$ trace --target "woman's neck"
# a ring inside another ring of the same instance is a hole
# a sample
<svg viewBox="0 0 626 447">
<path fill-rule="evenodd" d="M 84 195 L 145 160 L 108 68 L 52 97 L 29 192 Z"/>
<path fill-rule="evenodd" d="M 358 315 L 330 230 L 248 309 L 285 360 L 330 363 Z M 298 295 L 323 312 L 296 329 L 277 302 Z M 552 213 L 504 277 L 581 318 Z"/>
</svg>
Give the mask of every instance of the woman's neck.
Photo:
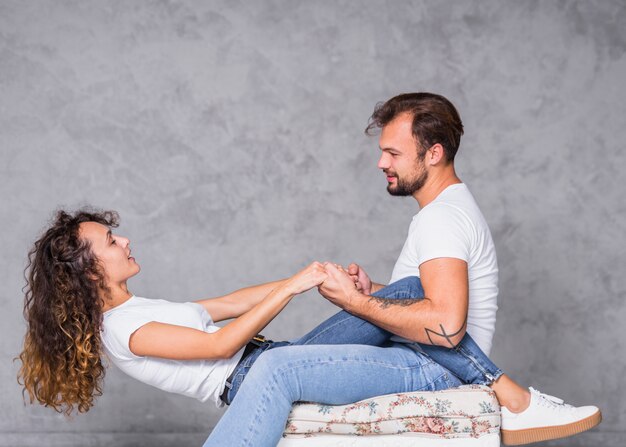
<svg viewBox="0 0 626 447">
<path fill-rule="evenodd" d="M 103 293 L 101 296 L 103 302 L 103 306 L 102 311 L 104 312 L 112 309 L 122 304 L 130 299 L 134 295 L 129 292 L 126 283 L 113 286 L 109 286 L 109 290 L 107 294 Z"/>
</svg>

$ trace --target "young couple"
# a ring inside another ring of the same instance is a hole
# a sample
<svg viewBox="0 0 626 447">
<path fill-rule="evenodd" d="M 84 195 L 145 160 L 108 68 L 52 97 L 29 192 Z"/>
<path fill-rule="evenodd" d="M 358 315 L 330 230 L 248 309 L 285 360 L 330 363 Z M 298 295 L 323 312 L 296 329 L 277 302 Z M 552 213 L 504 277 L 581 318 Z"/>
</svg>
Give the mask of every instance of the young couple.
<svg viewBox="0 0 626 447">
<path fill-rule="evenodd" d="M 127 239 L 110 231 L 119 223 L 116 212 L 81 211 L 71 214 L 62 211 L 31 250 L 24 311 L 28 326 L 21 358 L 20 380 L 32 399 L 61 411 L 88 411 L 102 390 L 103 352 L 126 374 L 163 390 L 231 406 L 206 441 L 205 446 L 274 446 L 279 441 L 293 403 L 300 400 L 342 405 L 378 395 L 419 390 L 440 390 L 468 383 L 489 385 L 502 405 L 502 436 L 505 444 L 521 444 L 571 435 L 598 425 L 602 417 L 598 407 L 572 407 L 555 398 L 518 385 L 488 359 L 495 327 L 498 271 L 494 245 L 487 225 L 469 190 L 456 175 L 453 161 L 464 129 L 455 107 L 444 97 L 426 92 L 396 96 L 376 108 L 366 132 L 381 128 L 379 168 L 385 173 L 391 195 L 414 196 L 421 209 L 412 221 L 407 239 L 387 287 L 373 282 L 361 267 L 352 263 L 347 270 L 333 263 L 313 263 L 288 279 L 242 289 L 221 297 L 185 303 L 138 297 L 128 290 L 127 280 L 140 272 Z M 256 335 L 298 294 L 313 288 L 343 310 L 297 341 L 273 342 Z M 221 329 L 213 323 L 234 318 Z"/>
</svg>

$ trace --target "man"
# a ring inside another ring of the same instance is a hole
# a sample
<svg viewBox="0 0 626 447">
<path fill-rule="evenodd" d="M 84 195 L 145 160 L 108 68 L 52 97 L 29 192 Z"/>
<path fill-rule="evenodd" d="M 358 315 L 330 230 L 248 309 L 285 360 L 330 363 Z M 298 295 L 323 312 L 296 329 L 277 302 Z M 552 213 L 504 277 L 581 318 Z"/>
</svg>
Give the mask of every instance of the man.
<svg viewBox="0 0 626 447">
<path fill-rule="evenodd" d="M 356 264 L 351 264 L 346 274 L 339 265 L 325 264 L 329 277 L 319 288 L 321 294 L 337 306 L 395 335 L 391 340 L 414 344 L 418 352 L 426 352 L 438 362 L 439 351 L 431 346 L 454 348 L 463 340 L 467 331 L 487 356 L 491 349 L 497 307 L 498 271 L 494 244 L 487 224 L 471 194 L 455 172 L 454 161 L 463 131 L 462 122 L 454 106 L 444 97 L 429 93 L 411 93 L 397 96 L 376 107 L 366 131 L 369 135 L 374 128 L 381 128 L 379 144 L 382 153 L 377 166 L 386 174 L 389 194 L 397 196 L 414 196 L 421 210 L 413 219 L 405 244 L 393 270 L 391 284 L 406 277 L 419 276 L 425 295 L 397 299 L 371 295 L 385 286 L 371 281 L 366 272 Z M 502 407 L 502 425 L 503 441 L 508 444 L 520 444 L 567 436 L 592 428 L 601 421 L 600 411 L 595 407 L 575 408 L 534 390 L 521 387 L 507 376 L 491 377 L 487 374 L 485 378 L 497 395 Z M 348 274 L 357 286 L 350 285 Z M 347 338 L 336 343 L 348 343 Z"/>
<path fill-rule="evenodd" d="M 308 401 L 343 404 L 382 394 L 416 390 L 438 390 L 458 386 L 461 382 L 486 384 L 492 387 L 502 407 L 503 441 L 507 444 L 522 444 L 572 435 L 597 425 L 602 417 L 596 407 L 570 407 L 552 397 L 521 387 L 494 365 L 483 352 L 490 350 L 495 323 L 497 284 L 497 266 L 493 244 L 487 225 L 467 188 L 456 175 L 453 162 L 463 128 L 458 114 L 450 102 L 438 95 L 419 93 L 395 97 L 376 109 L 369 129 L 382 128 L 380 140 L 382 153 L 379 166 L 387 176 L 389 192 L 398 195 L 413 195 L 422 209 L 414 219 L 389 286 L 372 283 L 366 272 L 354 263 L 347 272 L 335 264 L 325 263 L 325 280 L 318 288 L 326 298 L 344 309 L 289 345 L 273 350 L 270 343 L 264 352 L 243 357 L 240 379 L 227 378 L 228 395 L 236 395 L 228 410 L 213 431 L 204 446 L 275 445 L 281 436 L 293 402 Z M 388 342 L 392 333 L 399 337 L 396 342 Z"/>
</svg>

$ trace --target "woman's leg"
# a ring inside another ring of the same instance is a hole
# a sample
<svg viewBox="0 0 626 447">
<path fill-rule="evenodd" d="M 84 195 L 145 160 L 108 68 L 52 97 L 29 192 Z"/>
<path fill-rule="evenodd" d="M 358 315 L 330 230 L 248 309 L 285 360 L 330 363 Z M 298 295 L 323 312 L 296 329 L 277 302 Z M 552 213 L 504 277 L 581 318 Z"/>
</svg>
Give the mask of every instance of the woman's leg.
<svg viewBox="0 0 626 447">
<path fill-rule="evenodd" d="M 501 376 L 502 372 L 482 351 L 467 333 L 459 345 L 453 349 L 428 345 L 419 345 L 421 349 L 436 362 L 448 369 L 465 383 L 489 385 Z M 388 342 L 392 334 L 367 321 L 343 311 L 341 311 L 328 319 L 304 336 L 294 342 L 295 345 L 332 344 L 363 344 L 377 346 L 381 346 Z M 421 298 L 425 295 L 419 277 L 407 277 L 389 285 L 373 294 L 374 296 L 392 299 Z"/>
<path fill-rule="evenodd" d="M 311 401 L 335 405 L 351 403 L 374 396 L 399 392 L 445 389 L 460 385 L 460 381 L 440 365 L 405 345 L 395 344 L 391 347 L 385 348 L 358 345 L 320 346 L 289 346 L 267 351 L 261 355 L 246 377 L 230 407 L 208 438 L 204 446 L 235 447 L 242 446 L 274 447 L 280 439 L 293 403 L 297 401 Z"/>
</svg>

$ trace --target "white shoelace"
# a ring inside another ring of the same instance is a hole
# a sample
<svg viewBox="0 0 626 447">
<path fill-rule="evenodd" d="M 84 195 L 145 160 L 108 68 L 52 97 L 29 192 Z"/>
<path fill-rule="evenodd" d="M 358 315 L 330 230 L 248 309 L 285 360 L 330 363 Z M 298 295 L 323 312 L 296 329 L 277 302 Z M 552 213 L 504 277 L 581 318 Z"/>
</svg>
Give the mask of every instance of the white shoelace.
<svg viewBox="0 0 626 447">
<path fill-rule="evenodd" d="M 554 396 L 542 393 L 534 388 L 530 387 L 530 391 L 537 397 L 537 404 L 541 405 L 559 410 L 563 410 L 568 411 L 574 408 L 574 407 L 568 404 L 565 404 L 563 400 Z"/>
</svg>

